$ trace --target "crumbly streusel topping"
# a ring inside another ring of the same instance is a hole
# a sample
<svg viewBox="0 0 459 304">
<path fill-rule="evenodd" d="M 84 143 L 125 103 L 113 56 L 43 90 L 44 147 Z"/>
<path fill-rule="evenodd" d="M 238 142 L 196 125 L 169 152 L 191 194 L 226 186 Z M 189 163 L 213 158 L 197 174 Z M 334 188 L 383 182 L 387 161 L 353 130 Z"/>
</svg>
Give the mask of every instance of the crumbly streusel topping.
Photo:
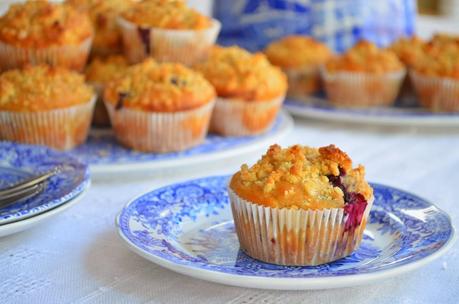
<svg viewBox="0 0 459 304">
<path fill-rule="evenodd" d="M 145 0 L 135 4 L 132 8 L 123 13 L 122 16 L 127 20 L 141 26 L 171 29 L 190 29 L 197 30 L 209 28 L 211 25 L 211 19 L 188 7 L 184 0 Z"/>
<path fill-rule="evenodd" d="M 47 47 L 57 45 L 73 45 L 78 44 L 93 35 L 93 29 L 89 18 L 87 14 L 80 12 L 68 5 L 64 4 L 49 3 L 45 0 L 37 0 L 11 5 L 7 13 L 0 18 L 0 40 L 7 43 L 22 47 Z"/>
<path fill-rule="evenodd" d="M 372 190 L 364 178 L 364 166 L 352 167 L 352 162 L 348 155 L 333 145 L 322 147 L 318 149 L 297 145 L 284 149 L 277 145 L 272 145 L 268 151 L 256 164 L 251 167 L 243 165 L 240 171 L 233 176 L 230 187 L 241 197 L 252 202 L 266 206 L 277 208 L 297 208 L 308 209 L 339 208 L 345 205 L 345 194 L 341 188 L 333 185 L 332 179 L 341 175 L 343 184 L 346 188 L 346 192 L 359 193 L 368 200 L 372 195 Z"/>
<path fill-rule="evenodd" d="M 211 84 L 200 74 L 180 64 L 168 63 L 157 64 L 153 59 L 147 59 L 142 63 L 129 67 L 123 76 L 115 79 L 107 84 L 104 94 L 104 99 L 118 107 L 126 107 L 148 111 L 170 112 L 187 110 L 195 108 L 207 103 L 215 98 L 215 91 Z"/>
<path fill-rule="evenodd" d="M 270 64 L 265 55 L 261 53 L 251 53 L 241 48 L 235 46 L 229 47 L 221 47 L 217 46 L 212 49 L 210 56 L 207 61 L 196 66 L 196 69 L 202 73 L 215 87 L 218 95 L 223 97 L 243 99 L 249 101 L 262 101 L 271 100 L 280 96 L 284 95 L 287 89 L 287 82 L 285 74 L 278 68 Z"/>
<path fill-rule="evenodd" d="M 423 55 L 423 49 L 425 44 L 423 40 L 416 36 L 410 37 L 403 37 L 399 39 L 392 44 L 389 49 L 394 52 L 405 65 L 410 66 L 414 65 Z"/>
<path fill-rule="evenodd" d="M 119 77 L 124 75 L 129 65 L 125 57 L 120 55 L 115 55 L 103 58 L 99 57 L 93 59 L 86 69 L 85 74 L 87 80 L 94 83 L 103 84 L 107 83 L 115 78 Z"/>
<path fill-rule="evenodd" d="M 326 63 L 326 68 L 328 72 L 350 71 L 351 72 L 366 72 L 376 74 L 399 71 L 403 69 L 403 65 L 395 53 L 389 50 L 380 49 L 374 44 L 367 41 L 360 41 L 341 56 L 337 56 L 333 58 Z"/>
<path fill-rule="evenodd" d="M 287 36 L 270 44 L 266 49 L 265 53 L 272 64 L 285 68 L 292 68 L 317 66 L 326 62 L 331 57 L 331 51 L 326 45 L 310 37 L 300 36 Z"/>
<path fill-rule="evenodd" d="M 79 104 L 89 102 L 94 94 L 92 88 L 85 84 L 83 76 L 75 72 L 59 67 L 51 67 L 44 65 L 40 65 L 32 67 L 25 67 L 24 69 L 10 70 L 0 75 L 0 110 L 8 111 L 29 112 L 37 112 L 69 107 Z"/>
</svg>

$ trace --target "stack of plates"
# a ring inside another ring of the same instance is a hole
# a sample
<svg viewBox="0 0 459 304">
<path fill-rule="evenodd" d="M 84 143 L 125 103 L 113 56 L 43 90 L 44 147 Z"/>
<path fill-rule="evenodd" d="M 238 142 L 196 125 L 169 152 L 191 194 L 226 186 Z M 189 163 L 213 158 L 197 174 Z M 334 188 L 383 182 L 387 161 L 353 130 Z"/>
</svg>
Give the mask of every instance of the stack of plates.
<svg viewBox="0 0 459 304">
<path fill-rule="evenodd" d="M 89 172 L 87 166 L 68 154 L 56 151 L 40 146 L 25 145 L 8 142 L 0 142 L 0 189 L 7 187 L 39 174 L 60 167 L 60 171 L 45 182 L 43 191 L 31 197 L 20 200 L 6 207 L 0 207 L 0 237 L 24 230 L 45 220 L 65 210 L 80 200 L 83 194 L 90 184 Z"/>
</svg>

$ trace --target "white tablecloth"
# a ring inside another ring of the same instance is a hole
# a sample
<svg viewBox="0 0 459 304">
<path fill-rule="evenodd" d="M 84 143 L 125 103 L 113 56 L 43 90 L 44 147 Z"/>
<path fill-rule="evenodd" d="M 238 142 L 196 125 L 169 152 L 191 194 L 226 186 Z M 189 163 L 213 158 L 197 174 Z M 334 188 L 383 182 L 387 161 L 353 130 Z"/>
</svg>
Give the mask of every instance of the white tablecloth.
<svg viewBox="0 0 459 304">
<path fill-rule="evenodd" d="M 260 156 L 259 152 L 227 161 L 221 161 L 172 172 L 168 171 L 152 172 L 150 176 L 134 177 L 116 177 L 112 179 L 94 180 L 91 189 L 80 203 L 55 218 L 26 232 L 0 239 L 0 303 L 231 303 L 432 303 L 458 303 L 459 295 L 459 242 L 444 256 L 427 266 L 405 275 L 367 286 L 319 291 L 290 292 L 268 291 L 230 287 L 202 281 L 181 275 L 162 268 L 144 259 L 127 249 L 117 235 L 114 224 L 114 217 L 131 198 L 153 188 L 176 181 L 202 176 L 223 174 L 236 170 L 242 162 L 251 162 Z M 297 143 L 318 146 L 333 143 L 347 151 L 356 163 L 363 163 L 366 167 L 369 180 L 406 189 L 430 200 L 449 213 L 457 228 L 459 219 L 459 129 L 430 129 L 362 126 L 297 120 L 295 130 L 282 141 L 282 146 Z"/>
</svg>

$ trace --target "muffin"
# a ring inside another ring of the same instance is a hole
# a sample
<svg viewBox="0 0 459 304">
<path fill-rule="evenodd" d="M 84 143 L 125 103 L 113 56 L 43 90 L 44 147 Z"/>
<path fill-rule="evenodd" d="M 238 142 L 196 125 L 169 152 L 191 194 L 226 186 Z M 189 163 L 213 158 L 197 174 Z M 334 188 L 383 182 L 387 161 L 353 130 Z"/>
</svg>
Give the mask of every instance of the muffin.
<svg viewBox="0 0 459 304">
<path fill-rule="evenodd" d="M 96 91 L 98 96 L 93 117 L 93 124 L 96 126 L 103 127 L 110 126 L 110 120 L 107 111 L 103 102 L 103 93 L 105 85 L 113 79 L 124 75 L 128 67 L 127 61 L 124 56 L 116 55 L 103 58 L 97 57 L 92 60 L 85 71 L 87 81 L 93 86 Z"/>
<path fill-rule="evenodd" d="M 300 36 L 288 36 L 272 43 L 266 48 L 265 53 L 271 63 L 282 68 L 288 78 L 288 96 L 296 98 L 303 98 L 318 92 L 321 90 L 321 82 L 320 78 L 319 67 L 327 61 L 331 55 L 330 49 L 324 44 L 317 41 L 310 37 Z"/>
<path fill-rule="evenodd" d="M 435 112 L 459 112 L 459 44 L 453 42 L 441 43 L 437 41 L 426 46 L 424 56 L 414 64 L 412 71 L 410 73 L 411 78 L 420 102 L 423 107 Z"/>
<path fill-rule="evenodd" d="M 160 62 L 177 62 L 188 65 L 204 60 L 208 56 L 209 50 L 217 38 L 221 25 L 217 20 L 207 17 L 188 7 L 184 1 L 174 0 L 144 0 L 135 4 L 132 8 L 123 13 L 119 20 L 119 24 L 122 32 L 125 54 L 131 63 L 137 63 L 149 56 Z"/>
<path fill-rule="evenodd" d="M 264 54 L 260 53 L 252 54 L 238 47 L 214 47 L 207 61 L 194 67 L 208 79 L 215 88 L 218 96 L 211 123 L 211 131 L 226 136 L 240 136 L 260 134 L 270 129 L 283 102 L 287 89 L 287 79 L 284 73 L 278 68 L 271 65 Z"/>
<path fill-rule="evenodd" d="M 77 73 L 61 67 L 52 67 L 45 65 L 37 65 L 8 71 L 0 75 L 0 139 L 5 140 L 22 142 L 32 144 L 46 145 L 57 149 L 64 150 L 70 149 L 84 142 L 87 136 L 91 120 L 95 99 L 93 89 L 84 83 L 84 77 Z"/>
<path fill-rule="evenodd" d="M 117 24 L 117 19 L 120 14 L 132 6 L 133 0 L 66 0 L 66 2 L 81 11 L 88 13 L 95 30 L 95 34 L 91 54 L 94 56 L 107 56 L 122 53 L 122 45 L 121 34 Z"/>
<path fill-rule="evenodd" d="M 68 5 L 51 3 L 42 0 L 16 4 L 12 4 L 6 14 L 0 17 L 0 69 L 4 70 L 23 67 L 28 64 L 34 65 L 43 64 L 56 65 L 80 71 L 85 65 L 91 46 L 93 34 L 93 29 L 89 18 L 86 14 L 79 12 Z"/>
<path fill-rule="evenodd" d="M 360 245 L 373 201 L 373 190 L 364 179 L 365 171 L 363 165 L 352 169 L 352 162 L 349 156 L 333 145 L 322 147 L 318 149 L 297 145 L 284 149 L 274 144 L 253 167 L 242 165 L 241 170 L 232 176 L 228 189 L 235 225 L 241 248 L 246 254 L 261 261 L 280 265 L 311 266 L 327 263 L 348 256 Z"/>
<path fill-rule="evenodd" d="M 148 152 L 165 152 L 180 151 L 200 144 L 206 136 L 215 98 L 215 89 L 201 75 L 179 64 L 166 63 L 158 64 L 152 59 L 148 59 L 143 62 L 128 68 L 122 77 L 118 77 L 107 84 L 104 93 L 104 100 L 118 141 L 125 146 L 136 150 Z"/>
<path fill-rule="evenodd" d="M 378 49 L 376 45 L 366 41 L 360 41 L 345 53 L 329 60 L 321 71 L 328 100 L 335 106 L 346 107 L 358 107 L 389 106 L 395 101 L 401 85 L 406 73 L 405 68 L 396 55 L 391 50 Z"/>
</svg>

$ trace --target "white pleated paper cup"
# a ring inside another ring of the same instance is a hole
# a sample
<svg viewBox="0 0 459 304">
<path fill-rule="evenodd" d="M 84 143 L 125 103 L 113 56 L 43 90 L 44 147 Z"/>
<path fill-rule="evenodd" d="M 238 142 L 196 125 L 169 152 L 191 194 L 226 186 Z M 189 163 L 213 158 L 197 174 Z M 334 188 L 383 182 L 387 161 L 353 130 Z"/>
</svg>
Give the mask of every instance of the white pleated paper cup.
<svg viewBox="0 0 459 304">
<path fill-rule="evenodd" d="M 306 98 L 311 95 L 318 92 L 322 89 L 322 86 L 319 68 L 317 67 L 304 67 L 300 68 L 284 68 L 283 70 L 287 76 L 288 82 L 288 90 L 287 94 L 289 97 L 299 99 Z"/>
<path fill-rule="evenodd" d="M 229 187 L 228 188 L 234 222 L 241 249 L 248 255 L 260 261 L 279 265 L 296 266 L 313 266 L 331 262 L 350 255 L 358 248 L 362 240 L 371 207 L 373 203 L 373 198 L 368 203 L 359 226 L 351 230 L 345 230 L 346 215 L 343 208 L 336 208 L 319 210 L 285 209 L 276 209 L 255 204 L 241 198 Z"/>
<path fill-rule="evenodd" d="M 73 70 L 82 71 L 86 64 L 92 43 L 92 37 L 86 39 L 79 44 L 73 45 L 53 46 L 45 48 L 27 48 L 19 47 L 0 41 L 0 69 L 5 70 L 19 68 L 28 65 L 48 64 L 48 65 L 64 67 Z"/>
<path fill-rule="evenodd" d="M 402 83 L 405 77 L 406 73 L 405 69 L 395 72 L 386 73 L 378 75 L 362 72 L 349 72 L 341 71 L 333 73 L 327 72 L 325 68 L 321 68 L 321 74 L 327 97 L 330 103 L 339 107 L 380 107 L 393 105 L 398 95 Z"/>
<path fill-rule="evenodd" d="M 422 106 L 434 112 L 459 112 L 459 80 L 434 76 L 423 75 L 414 71 L 410 71 L 410 75 L 417 95 Z"/>
<path fill-rule="evenodd" d="M 100 83 L 93 82 L 89 82 L 89 83 L 94 89 L 97 95 L 97 98 L 94 110 L 93 118 L 92 119 L 92 124 L 97 127 L 109 127 L 110 125 L 110 119 L 105 105 L 103 99 L 104 85 Z"/>
<path fill-rule="evenodd" d="M 124 53 L 130 63 L 138 63 L 150 56 L 159 62 L 178 62 L 190 66 L 207 59 L 211 48 L 214 45 L 221 28 L 220 22 L 216 19 L 212 19 L 212 24 L 208 29 L 196 30 L 175 30 L 155 28 L 152 27 L 148 28 L 139 26 L 119 17 L 118 22 L 122 35 Z"/>
<path fill-rule="evenodd" d="M 29 144 L 44 145 L 61 150 L 69 150 L 85 142 L 89 131 L 95 102 L 95 96 L 90 102 L 66 108 L 40 112 L 24 112 L 0 111 L 0 139 L 5 140 L 25 143 Z"/>
<path fill-rule="evenodd" d="M 216 104 L 212 114 L 210 131 L 225 136 L 244 136 L 261 134 L 269 130 L 274 123 L 281 106 L 286 96 L 283 95 L 268 101 L 248 101 L 237 99 L 217 97 Z"/>
<path fill-rule="evenodd" d="M 158 112 L 148 112 L 126 108 L 116 109 L 112 103 L 105 102 L 110 117 L 111 123 L 118 141 L 125 146 L 139 151 L 165 153 L 185 150 L 201 144 L 205 139 L 207 133 L 211 115 L 215 102 L 213 101 L 202 106 L 192 110 L 172 113 Z"/>
</svg>

